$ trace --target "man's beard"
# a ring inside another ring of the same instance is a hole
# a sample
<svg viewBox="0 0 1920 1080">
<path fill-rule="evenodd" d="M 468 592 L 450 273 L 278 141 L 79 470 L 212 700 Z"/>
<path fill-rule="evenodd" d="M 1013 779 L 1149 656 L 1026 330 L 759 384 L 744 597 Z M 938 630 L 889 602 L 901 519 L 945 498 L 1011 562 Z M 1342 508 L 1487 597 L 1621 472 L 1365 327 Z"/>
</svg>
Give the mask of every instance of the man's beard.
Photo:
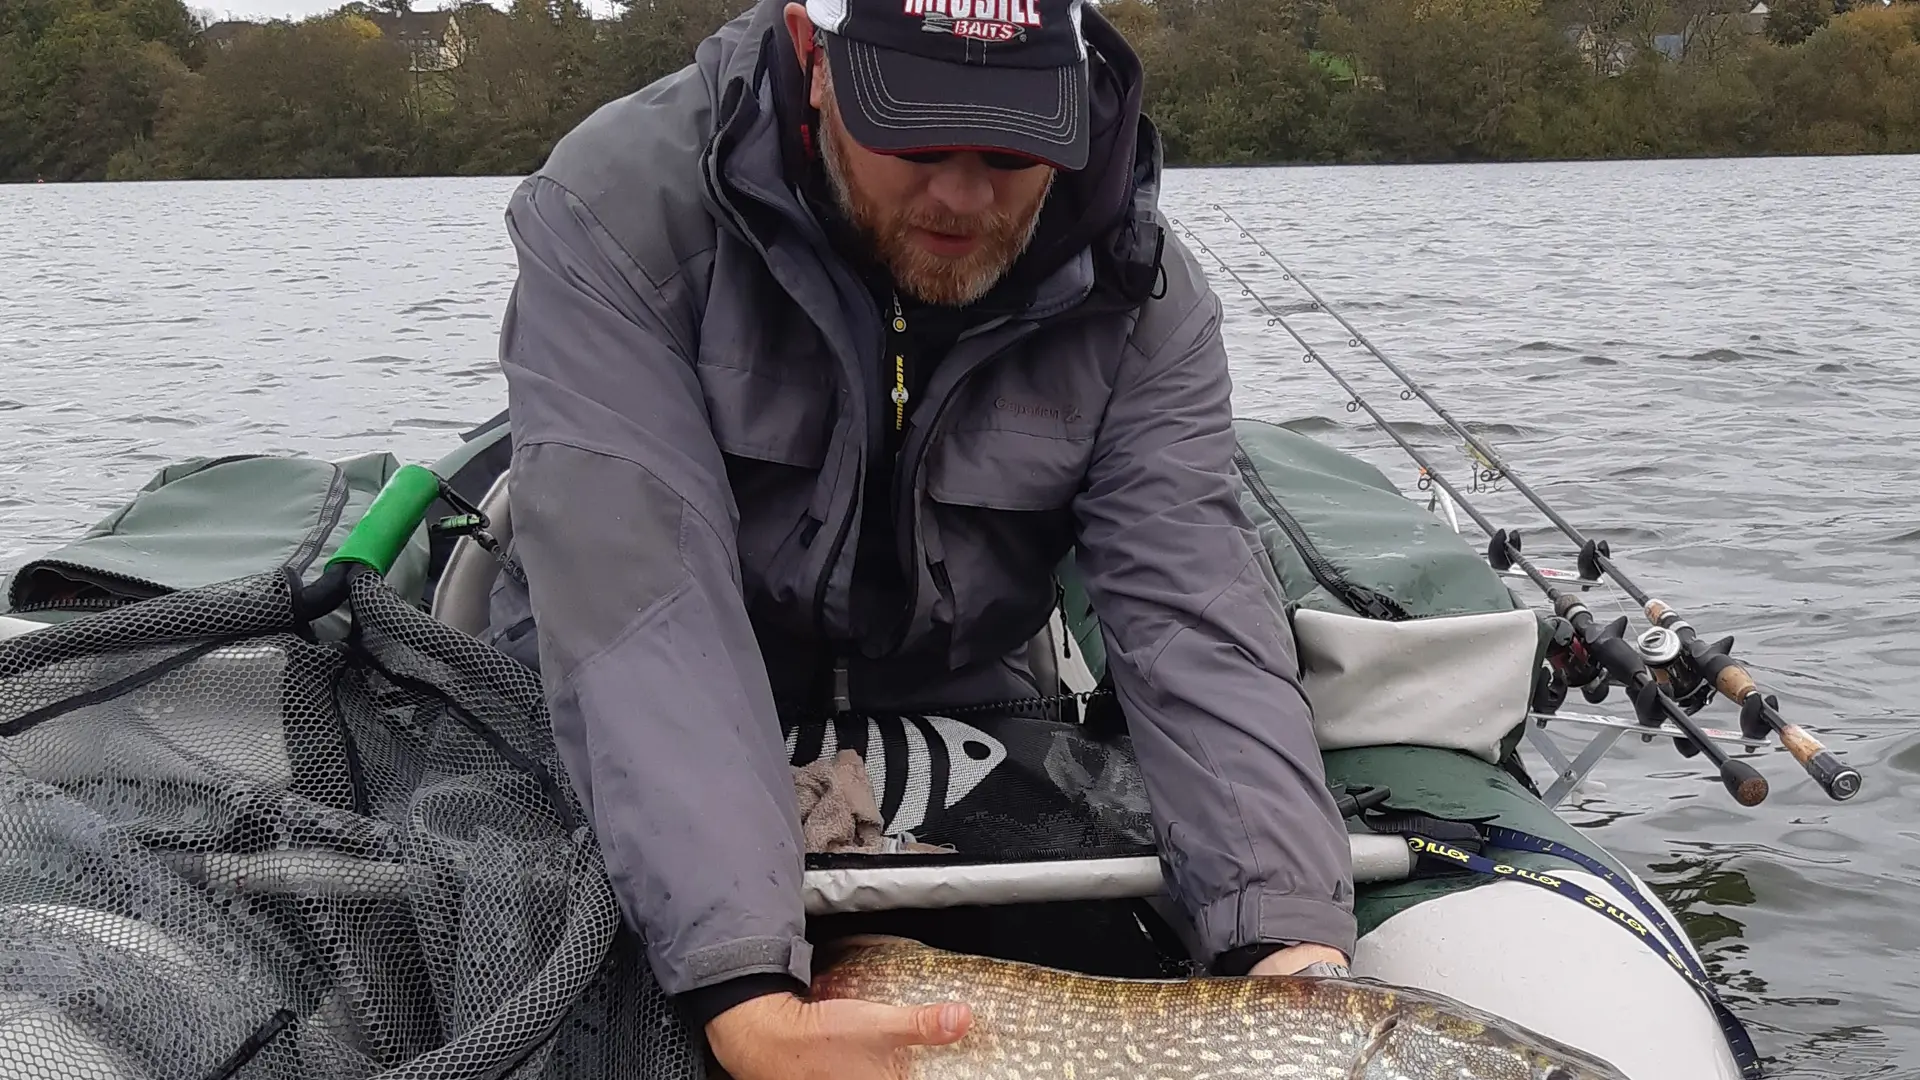
<svg viewBox="0 0 1920 1080">
<path fill-rule="evenodd" d="M 867 243 L 874 258 L 888 269 L 896 285 L 906 294 L 933 305 L 963 306 L 981 298 L 999 282 L 1031 242 L 1052 183 L 1052 174 L 1032 205 L 1019 214 L 993 210 L 964 216 L 937 208 L 919 210 L 882 208 L 854 186 L 846 149 L 836 138 L 837 106 L 828 93 L 819 132 L 826 175 L 839 211 Z M 943 257 L 915 245 L 911 233 L 915 227 L 941 233 L 966 235 L 976 238 L 977 246 L 965 256 Z"/>
</svg>

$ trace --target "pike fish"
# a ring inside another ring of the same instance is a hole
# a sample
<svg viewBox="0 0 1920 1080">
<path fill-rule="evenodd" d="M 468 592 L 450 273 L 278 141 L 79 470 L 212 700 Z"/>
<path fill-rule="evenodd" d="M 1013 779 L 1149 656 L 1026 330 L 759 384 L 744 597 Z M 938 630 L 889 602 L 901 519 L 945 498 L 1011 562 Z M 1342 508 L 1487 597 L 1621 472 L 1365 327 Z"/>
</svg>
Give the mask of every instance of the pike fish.
<svg viewBox="0 0 1920 1080">
<path fill-rule="evenodd" d="M 812 1000 L 855 998 L 899 1006 L 963 1000 L 973 1009 L 972 1027 L 952 1045 L 913 1048 L 909 1080 L 1447 1080 L 1628 1080 L 1608 1062 L 1438 994 L 1361 979 L 1290 977 L 1157 979 L 1143 980 L 1090 976 L 1044 967 L 934 949 L 905 939 L 865 936 L 822 947 L 824 969 L 813 978 Z"/>
</svg>

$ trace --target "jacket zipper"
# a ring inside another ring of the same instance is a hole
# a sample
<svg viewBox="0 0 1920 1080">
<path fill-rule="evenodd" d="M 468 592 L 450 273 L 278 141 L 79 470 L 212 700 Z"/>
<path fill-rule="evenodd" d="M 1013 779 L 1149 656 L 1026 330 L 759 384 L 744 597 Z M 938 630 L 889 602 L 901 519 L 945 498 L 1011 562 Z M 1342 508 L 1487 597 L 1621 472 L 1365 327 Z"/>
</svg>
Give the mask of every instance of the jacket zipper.
<svg viewBox="0 0 1920 1080">
<path fill-rule="evenodd" d="M 1317 548 L 1297 521 L 1277 500 L 1243 449 L 1236 446 L 1233 461 L 1256 500 L 1278 523 L 1316 581 L 1348 606 L 1367 617 L 1387 621 L 1403 621 L 1410 617 L 1402 607 L 1386 595 L 1352 582 Z"/>
<path fill-rule="evenodd" d="M 962 371 L 939 402 L 911 461 L 900 463 L 895 476 L 895 529 L 908 547 L 910 555 L 921 552 L 921 545 L 914 529 L 912 510 L 920 472 L 923 467 L 934 436 L 951 403 L 974 375 L 1038 329 L 1037 324 L 1031 324 L 993 351 L 976 360 Z M 917 608 L 921 568 L 912 564 L 922 559 L 910 558 L 905 568 L 908 587 L 903 616 L 887 655 L 897 654 L 911 631 L 914 612 Z M 937 572 L 929 565 L 927 572 L 932 575 Z M 938 573 L 944 581 L 945 577 L 943 567 Z"/>
<path fill-rule="evenodd" d="M 38 601 L 9 605 L 12 611 L 23 613 L 41 611 L 101 611 L 167 594 L 175 590 L 156 582 L 118 573 L 55 560 L 43 560 L 22 570 L 15 582 L 24 583 L 29 570 L 43 567 L 58 573 L 71 568 L 95 585 L 122 586 L 125 594 L 104 597 Z"/>
</svg>

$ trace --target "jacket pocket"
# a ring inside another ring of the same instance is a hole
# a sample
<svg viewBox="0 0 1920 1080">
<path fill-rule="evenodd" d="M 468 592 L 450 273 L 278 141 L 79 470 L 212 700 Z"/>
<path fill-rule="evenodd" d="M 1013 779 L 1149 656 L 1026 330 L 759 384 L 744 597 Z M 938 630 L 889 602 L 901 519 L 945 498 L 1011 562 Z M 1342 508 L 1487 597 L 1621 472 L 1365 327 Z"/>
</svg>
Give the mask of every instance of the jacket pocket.
<svg viewBox="0 0 1920 1080">
<path fill-rule="evenodd" d="M 1082 487 L 1093 448 L 1092 436 L 1080 438 L 1052 437 L 1002 429 L 949 432 L 940 437 L 928 460 L 927 492 L 932 499 L 945 504 L 1011 511 L 1042 511 L 1066 508 Z"/>
<path fill-rule="evenodd" d="M 816 470 L 824 463 L 833 417 L 833 390 L 821 382 L 784 381 L 753 370 L 702 363 L 697 368 L 716 441 L 724 454 Z"/>
<path fill-rule="evenodd" d="M 1001 429 L 949 432 L 929 453 L 926 481 L 928 501 L 919 523 L 928 574 L 946 610 L 921 613 L 951 625 L 947 660 L 956 668 L 998 657 L 1023 647 L 1045 621 L 1055 596 L 1051 571 L 1073 542 L 1072 502 L 1083 486 L 1093 439 L 1064 439 Z"/>
</svg>

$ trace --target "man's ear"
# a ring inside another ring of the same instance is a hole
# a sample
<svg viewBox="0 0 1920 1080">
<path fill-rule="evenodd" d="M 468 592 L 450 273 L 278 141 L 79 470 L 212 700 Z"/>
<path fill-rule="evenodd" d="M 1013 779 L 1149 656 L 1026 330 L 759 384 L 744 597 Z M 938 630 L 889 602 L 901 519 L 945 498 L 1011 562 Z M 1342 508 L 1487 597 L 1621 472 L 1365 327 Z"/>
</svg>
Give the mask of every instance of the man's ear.
<svg viewBox="0 0 1920 1080">
<path fill-rule="evenodd" d="M 820 81 L 815 75 L 813 60 L 819 54 L 814 44 L 814 29 L 803 3 L 789 2 L 784 6 L 783 13 L 789 37 L 793 44 L 796 63 L 807 79 L 809 102 L 814 109 L 821 108 L 821 92 Z"/>
</svg>

